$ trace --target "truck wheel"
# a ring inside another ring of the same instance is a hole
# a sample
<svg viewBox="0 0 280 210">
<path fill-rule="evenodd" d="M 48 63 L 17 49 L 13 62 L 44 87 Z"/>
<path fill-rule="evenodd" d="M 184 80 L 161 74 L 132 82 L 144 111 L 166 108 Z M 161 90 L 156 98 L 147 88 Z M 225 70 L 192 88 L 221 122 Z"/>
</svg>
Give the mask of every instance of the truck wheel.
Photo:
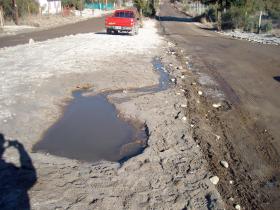
<svg viewBox="0 0 280 210">
<path fill-rule="evenodd" d="M 108 29 L 106 30 L 107 34 L 111 34 L 112 33 L 111 29 Z"/>
<path fill-rule="evenodd" d="M 136 26 L 135 28 L 134 26 L 131 32 L 131 36 L 133 36 L 137 34 Z"/>
</svg>

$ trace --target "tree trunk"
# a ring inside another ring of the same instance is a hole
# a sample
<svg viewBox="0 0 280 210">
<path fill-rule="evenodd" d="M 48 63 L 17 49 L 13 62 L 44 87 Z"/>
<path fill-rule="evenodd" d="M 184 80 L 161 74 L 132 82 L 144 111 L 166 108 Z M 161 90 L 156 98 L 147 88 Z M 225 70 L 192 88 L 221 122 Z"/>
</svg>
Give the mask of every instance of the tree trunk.
<svg viewBox="0 0 280 210">
<path fill-rule="evenodd" d="M 20 24 L 19 23 L 18 17 L 19 19 L 18 14 L 18 7 L 16 3 L 16 0 L 11 1 L 13 2 L 13 6 L 14 20 L 16 25 Z"/>
<path fill-rule="evenodd" d="M 4 28 L 4 14 L 2 6 L 0 6 L 0 31 L 3 26 Z"/>
<path fill-rule="evenodd" d="M 217 5 L 218 3 L 217 8 L 217 27 L 218 31 L 221 31 L 222 27 L 222 17 L 221 19 L 222 13 L 222 0 L 218 0 L 220 1 L 217 1 Z"/>
</svg>

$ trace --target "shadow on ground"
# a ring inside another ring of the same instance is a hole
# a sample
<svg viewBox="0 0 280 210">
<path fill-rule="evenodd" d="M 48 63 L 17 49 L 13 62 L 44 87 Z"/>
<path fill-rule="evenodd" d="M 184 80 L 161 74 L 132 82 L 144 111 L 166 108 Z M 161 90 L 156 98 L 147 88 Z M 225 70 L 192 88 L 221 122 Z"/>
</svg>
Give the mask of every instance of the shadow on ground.
<svg viewBox="0 0 280 210">
<path fill-rule="evenodd" d="M 280 76 L 276 76 L 272 78 L 274 78 L 274 80 L 275 80 L 279 82 L 280 82 Z"/>
<path fill-rule="evenodd" d="M 5 139 L 4 135 L 0 133 L 0 210 L 21 209 L 27 210 L 31 209 L 29 200 L 28 191 L 32 186 L 36 183 L 37 179 L 36 171 L 34 167 L 31 159 L 24 147 L 19 141 L 15 140 L 9 140 Z M 5 161 L 4 156 L 5 151 L 10 148 L 16 149 L 18 153 L 20 166 L 16 166 L 15 164 L 11 163 Z"/>
<path fill-rule="evenodd" d="M 109 34 L 106 32 L 97 32 L 94 34 L 101 35 L 115 36 L 113 35 L 118 36 L 131 36 L 131 34 L 123 32 L 119 33 Z"/>
<path fill-rule="evenodd" d="M 165 16 L 156 16 L 156 18 L 155 16 L 156 20 L 161 21 L 166 21 L 181 22 L 193 22 L 194 20 L 193 18 L 189 17 L 181 17 Z"/>
</svg>

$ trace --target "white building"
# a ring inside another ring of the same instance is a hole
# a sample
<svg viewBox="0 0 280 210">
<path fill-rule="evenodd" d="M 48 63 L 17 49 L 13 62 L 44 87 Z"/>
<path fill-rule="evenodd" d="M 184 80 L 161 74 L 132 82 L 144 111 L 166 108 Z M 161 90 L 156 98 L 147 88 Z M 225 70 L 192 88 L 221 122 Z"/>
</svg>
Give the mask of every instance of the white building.
<svg viewBox="0 0 280 210">
<path fill-rule="evenodd" d="M 40 7 L 42 14 L 57 14 L 61 12 L 62 10 L 61 0 L 37 0 L 40 6 Z"/>
</svg>

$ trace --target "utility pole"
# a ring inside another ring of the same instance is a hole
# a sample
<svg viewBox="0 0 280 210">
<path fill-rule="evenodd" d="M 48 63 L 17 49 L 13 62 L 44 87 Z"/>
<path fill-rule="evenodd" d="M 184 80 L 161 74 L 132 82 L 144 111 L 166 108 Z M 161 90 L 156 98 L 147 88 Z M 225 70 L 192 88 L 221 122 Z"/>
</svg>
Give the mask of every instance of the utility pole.
<svg viewBox="0 0 280 210">
<path fill-rule="evenodd" d="M 14 20 L 16 25 L 20 24 L 19 23 L 18 17 L 19 19 L 18 14 L 18 8 L 16 2 L 16 0 L 12 0 L 13 6 L 14 12 L 13 10 L 14 14 Z"/>
<path fill-rule="evenodd" d="M 0 6 L 0 32 L 2 27 L 3 29 L 4 25 L 4 14 L 2 6 Z"/>
<path fill-rule="evenodd" d="M 259 21 L 258 26 L 258 33 L 260 33 L 261 29 L 262 15 L 262 11 L 260 11 Z"/>
<path fill-rule="evenodd" d="M 80 0 L 80 16 L 82 16 L 82 12 L 84 5 L 83 4 L 83 0 Z"/>
</svg>

